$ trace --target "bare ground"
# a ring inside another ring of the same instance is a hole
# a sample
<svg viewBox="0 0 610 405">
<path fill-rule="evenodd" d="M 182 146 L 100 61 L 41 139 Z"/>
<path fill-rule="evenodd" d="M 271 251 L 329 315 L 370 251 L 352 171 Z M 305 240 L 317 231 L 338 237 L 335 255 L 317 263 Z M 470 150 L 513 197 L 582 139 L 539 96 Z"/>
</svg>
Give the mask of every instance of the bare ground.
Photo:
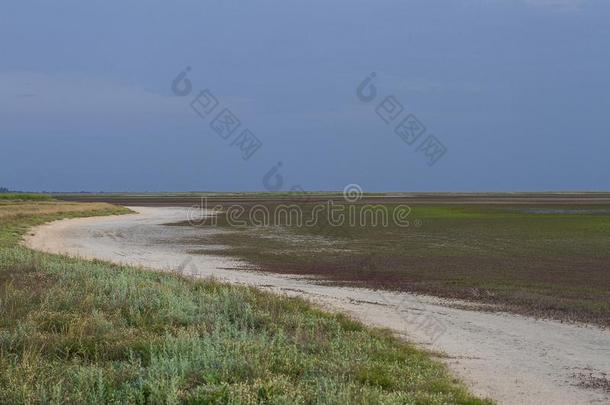
<svg viewBox="0 0 610 405">
<path fill-rule="evenodd" d="M 327 309 L 342 311 L 370 325 L 390 328 L 399 335 L 436 353 L 456 375 L 467 383 L 475 394 L 490 397 L 501 403 L 539 404 L 553 402 L 557 404 L 609 403 L 608 377 L 610 373 L 610 332 L 596 326 L 569 324 L 503 313 L 473 311 L 469 303 L 414 294 L 319 284 L 316 279 L 247 271 L 245 263 L 223 257 L 207 255 L 188 255 L 194 249 L 206 250 L 206 245 L 191 246 L 175 242 L 187 239 L 192 231 L 201 239 L 201 229 L 182 227 L 167 227 L 162 224 L 186 219 L 186 208 L 139 208 L 136 215 L 65 220 L 41 226 L 28 235 L 26 244 L 35 249 L 50 252 L 97 259 L 167 271 L 176 270 L 197 277 L 213 277 L 225 281 L 250 285 L 293 296 L 301 296 Z M 206 232 L 224 232 L 214 229 Z"/>
</svg>

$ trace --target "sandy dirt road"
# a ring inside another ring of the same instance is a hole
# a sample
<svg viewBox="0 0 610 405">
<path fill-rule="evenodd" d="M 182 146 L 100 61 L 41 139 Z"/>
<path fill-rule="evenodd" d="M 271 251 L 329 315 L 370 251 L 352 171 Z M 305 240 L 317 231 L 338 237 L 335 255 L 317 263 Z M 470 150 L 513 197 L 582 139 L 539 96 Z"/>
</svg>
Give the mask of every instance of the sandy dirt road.
<svg viewBox="0 0 610 405">
<path fill-rule="evenodd" d="M 187 219 L 187 208 L 130 207 L 139 214 L 121 216 L 74 219 L 58 221 L 35 228 L 28 235 L 25 242 L 29 247 L 48 252 L 97 259 L 167 271 L 178 271 L 197 277 L 213 277 L 219 280 L 250 285 L 292 296 L 301 296 L 327 309 L 344 312 L 369 325 L 385 327 L 426 349 L 442 353 L 441 360 L 478 395 L 492 398 L 501 404 L 610 404 L 610 393 L 607 389 L 590 387 L 606 383 L 610 377 L 610 331 L 593 326 L 567 324 L 503 313 L 490 313 L 463 309 L 464 303 L 404 293 L 385 292 L 367 289 L 321 285 L 310 279 L 243 270 L 245 263 L 213 255 L 191 255 L 188 251 L 206 249 L 201 243 L 202 234 L 223 231 L 163 225 Z"/>
</svg>

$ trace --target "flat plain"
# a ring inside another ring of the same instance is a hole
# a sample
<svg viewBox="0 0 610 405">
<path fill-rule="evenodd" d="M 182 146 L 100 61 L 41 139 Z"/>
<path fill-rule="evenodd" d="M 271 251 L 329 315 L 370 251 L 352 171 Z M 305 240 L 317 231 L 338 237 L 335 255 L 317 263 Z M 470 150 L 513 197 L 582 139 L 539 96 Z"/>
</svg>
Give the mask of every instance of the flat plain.
<svg viewBox="0 0 610 405">
<path fill-rule="evenodd" d="M 207 246 L 198 253 L 241 257 L 254 265 L 252 269 L 277 273 L 315 276 L 332 283 L 428 294 L 442 297 L 463 299 L 480 304 L 481 310 L 504 310 L 540 317 L 610 326 L 610 195 L 603 193 L 552 193 L 474 194 L 424 193 L 406 194 L 366 194 L 352 205 L 356 218 L 361 218 L 364 207 L 381 207 L 390 213 L 404 205 L 409 205 L 409 226 L 398 226 L 390 219 L 386 225 L 374 224 L 372 216 L 364 227 L 346 221 L 338 226 L 330 222 L 326 211 L 313 212 L 317 207 L 332 203 L 345 205 L 342 195 L 315 193 L 305 195 L 234 194 L 230 195 L 205 194 L 61 196 L 69 200 L 105 201 L 131 205 L 166 206 L 200 206 L 203 197 L 208 208 L 215 208 L 220 212 L 215 222 L 190 223 L 186 221 L 173 224 L 177 226 L 220 227 L 231 231 L 202 237 L 201 242 Z M 303 220 L 299 226 L 296 217 L 286 216 L 268 226 L 257 226 L 248 215 L 256 207 L 264 207 L 270 213 L 277 212 L 279 206 L 298 208 Z M 238 205 L 245 210 L 240 217 L 235 217 L 244 224 L 236 227 L 226 216 L 227 208 Z M 316 220 L 306 224 L 314 215 Z"/>
<path fill-rule="evenodd" d="M 368 328 L 341 315 L 322 312 L 302 300 L 285 298 L 253 289 L 108 263 L 41 253 L 22 246 L 20 242 L 31 227 L 59 219 L 130 213 L 127 209 L 104 203 L 93 204 L 3 199 L 0 207 L 0 403 L 406 403 L 449 403 L 466 404 L 489 403 L 473 396 L 427 353 L 395 338 L 386 331 Z"/>
<path fill-rule="evenodd" d="M 206 195 L 83 196 L 97 201 L 122 199 L 122 204 L 132 204 L 131 198 L 148 207 L 134 207 L 135 216 L 68 220 L 37 229 L 28 246 L 45 251 L 189 274 L 201 279 L 209 277 L 308 299 L 316 306 L 344 313 L 369 325 L 388 328 L 395 334 L 430 350 L 478 396 L 495 398 L 500 403 L 535 403 L 552 399 L 556 403 L 584 403 L 607 400 L 610 392 L 607 374 L 607 304 L 603 266 L 596 267 L 597 284 L 585 277 L 579 292 L 569 279 L 558 286 L 555 263 L 566 263 L 565 273 L 577 271 L 570 256 L 598 260 L 597 249 L 606 247 L 604 227 L 610 203 L 605 195 L 453 195 L 433 196 L 392 195 L 366 196 L 348 203 L 338 194 L 301 196 L 244 194 Z M 365 226 L 325 221 L 324 206 L 332 202 L 359 218 L 368 215 Z M 386 213 L 407 207 L 408 224 L 374 223 L 371 205 Z M 468 279 L 475 272 L 455 266 L 465 256 L 474 266 L 489 265 L 486 271 Z M 511 261 L 525 250 L 525 258 L 542 257 L 545 261 L 537 268 L 528 268 L 529 260 Z M 282 211 L 286 214 L 262 226 L 258 214 Z M 494 270 L 507 261 L 522 272 Z M 319 212 L 315 221 L 302 225 L 291 213 L 310 221 L 314 212 Z M 538 280 L 527 272 L 548 272 L 548 280 Z M 217 215 L 197 218 L 206 208 L 215 210 Z M 326 273 L 318 270 L 328 263 L 334 266 Z M 258 211 L 256 220 L 243 214 Z M 413 270 L 419 262 L 425 263 L 418 273 Z M 243 211 L 241 215 L 233 216 L 235 206 Z M 430 256 L 440 268 L 430 267 Z M 582 294 L 593 289 L 593 299 Z M 550 280 L 550 288 L 540 287 Z M 395 260 L 406 257 L 412 261 Z"/>
</svg>

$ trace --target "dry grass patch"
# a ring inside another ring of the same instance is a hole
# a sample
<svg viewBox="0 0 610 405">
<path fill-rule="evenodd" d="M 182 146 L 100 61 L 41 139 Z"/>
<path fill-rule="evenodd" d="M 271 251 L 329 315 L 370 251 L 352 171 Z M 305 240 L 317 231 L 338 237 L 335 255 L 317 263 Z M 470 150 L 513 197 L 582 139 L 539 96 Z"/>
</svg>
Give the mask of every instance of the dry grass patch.
<svg viewBox="0 0 610 405">
<path fill-rule="evenodd" d="M 72 213 L 85 213 L 97 211 L 105 211 L 116 210 L 117 207 L 107 203 L 79 203 L 52 201 L 28 202 L 23 203 L 11 201 L 0 201 L 0 219 L 21 218 L 43 215 L 63 214 Z"/>
</svg>

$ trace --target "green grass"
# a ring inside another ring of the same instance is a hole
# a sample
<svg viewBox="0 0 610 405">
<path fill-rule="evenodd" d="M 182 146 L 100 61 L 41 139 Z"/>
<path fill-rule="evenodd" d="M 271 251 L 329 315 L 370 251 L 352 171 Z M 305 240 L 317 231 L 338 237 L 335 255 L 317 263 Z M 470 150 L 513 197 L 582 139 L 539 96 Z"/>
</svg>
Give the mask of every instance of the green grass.
<svg viewBox="0 0 610 405">
<path fill-rule="evenodd" d="M 0 202 L 4 200 L 4 201 L 8 200 L 15 201 L 49 201 L 53 200 L 52 196 L 47 194 L 25 193 L 16 193 L 10 192 L 8 193 L 0 193 Z"/>
<path fill-rule="evenodd" d="M 301 300 L 284 298 L 252 289 L 117 266 L 101 262 L 92 262 L 38 253 L 17 245 L 17 241 L 28 227 L 62 217 L 114 213 L 108 210 L 0 218 L 0 403 L 311 403 L 328 404 L 351 403 L 476 404 L 485 402 L 474 398 L 437 363 L 425 353 L 397 340 L 384 331 L 368 329 L 342 316 L 324 313 Z"/>
<path fill-rule="evenodd" d="M 580 205 L 539 206 L 513 205 L 423 205 L 413 205 L 409 218 L 420 220 L 421 226 L 399 227 L 390 222 L 389 226 L 332 226 L 322 214 L 314 226 L 230 227 L 223 215 L 218 220 L 218 225 L 234 231 L 217 235 L 203 244 L 217 243 L 231 248 L 211 251 L 215 254 L 237 256 L 248 260 L 263 270 L 284 273 L 314 275 L 335 282 L 422 293 L 478 301 L 505 310 L 531 315 L 610 326 L 610 207 L 605 205 L 590 206 Z M 310 218 L 311 205 L 301 204 L 305 219 Z M 393 205 L 384 204 L 391 213 Z M 271 213 L 274 206 L 267 204 Z M 362 208 L 355 205 L 356 213 Z"/>
</svg>

